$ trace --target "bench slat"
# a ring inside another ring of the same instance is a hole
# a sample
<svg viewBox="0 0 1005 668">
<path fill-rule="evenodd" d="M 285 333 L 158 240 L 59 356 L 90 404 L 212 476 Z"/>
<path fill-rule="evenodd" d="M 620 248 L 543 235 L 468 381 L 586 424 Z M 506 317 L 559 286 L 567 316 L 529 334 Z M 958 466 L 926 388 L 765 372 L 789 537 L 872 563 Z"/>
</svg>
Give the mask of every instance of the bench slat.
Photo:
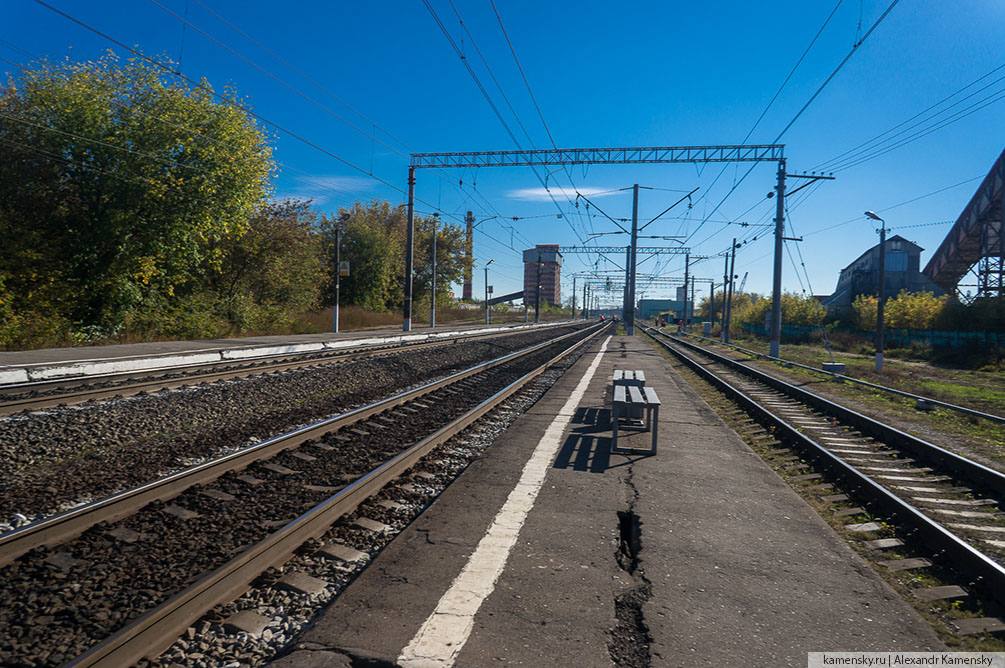
<svg viewBox="0 0 1005 668">
<path fill-rule="evenodd" d="M 643 390 L 646 396 L 646 402 L 650 405 L 661 405 L 661 402 L 656 393 L 654 389 L 650 387 L 644 387 Z"/>
<path fill-rule="evenodd" d="M 639 387 L 633 385 L 628 387 L 632 403 L 635 404 L 640 404 L 645 403 L 645 399 L 644 399 Z"/>
<path fill-rule="evenodd" d="M 627 401 L 626 394 L 626 387 L 622 385 L 619 385 L 614 387 L 614 401 L 621 403 L 625 403 Z"/>
</svg>

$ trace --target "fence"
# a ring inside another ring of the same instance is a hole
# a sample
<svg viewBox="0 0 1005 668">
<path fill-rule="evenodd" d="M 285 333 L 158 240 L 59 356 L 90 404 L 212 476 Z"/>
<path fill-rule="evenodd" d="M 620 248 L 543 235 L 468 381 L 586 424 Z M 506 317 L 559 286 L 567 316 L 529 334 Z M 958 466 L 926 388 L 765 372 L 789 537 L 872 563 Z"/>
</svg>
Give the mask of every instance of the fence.
<svg viewBox="0 0 1005 668">
<path fill-rule="evenodd" d="M 885 342 L 887 347 L 905 347 L 913 343 L 927 343 L 935 347 L 945 347 L 956 348 L 969 345 L 980 345 L 984 347 L 1005 347 L 1005 333 L 978 331 L 973 332 L 963 331 L 915 330 L 905 329 L 887 329 L 885 333 Z M 819 332 L 821 328 L 817 326 L 782 325 L 782 337 L 790 339 L 807 338 L 814 333 Z M 740 323 L 747 332 L 761 336 L 770 336 L 767 328 L 760 324 L 748 323 Z M 874 332 L 844 328 L 827 328 L 826 332 L 847 332 L 868 337 L 874 336 Z"/>
</svg>

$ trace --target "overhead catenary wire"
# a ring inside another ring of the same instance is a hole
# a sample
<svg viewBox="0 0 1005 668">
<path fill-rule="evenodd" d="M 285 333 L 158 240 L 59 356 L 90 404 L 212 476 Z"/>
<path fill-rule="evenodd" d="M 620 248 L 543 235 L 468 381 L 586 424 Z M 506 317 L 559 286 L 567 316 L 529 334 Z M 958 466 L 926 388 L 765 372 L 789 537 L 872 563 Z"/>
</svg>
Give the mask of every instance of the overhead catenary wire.
<svg viewBox="0 0 1005 668">
<path fill-rule="evenodd" d="M 323 192 L 334 194 L 344 198 L 349 194 L 362 194 L 350 188 L 344 187 L 336 187 L 324 182 L 323 178 L 274 159 L 273 163 L 284 170 L 298 173 L 304 178 L 315 182 L 314 186 Z M 194 137 L 222 145 L 234 147 L 231 143 L 201 132 L 192 128 L 166 119 L 161 116 L 148 112 L 139 107 L 131 107 L 130 111 L 151 119 L 176 129 L 189 133 Z M 34 60 L 38 60 L 37 56 L 23 49 L 4 43 L 9 48 L 16 49 L 26 57 Z M 27 70 L 27 66 L 0 57 L 0 60 L 22 70 Z M 84 168 L 90 166 L 84 163 L 73 163 Z M 109 170 L 102 170 L 90 164 L 91 168 L 109 173 Z M 80 137 L 86 141 L 92 141 L 90 138 Z M 159 159 L 156 155 L 152 157 Z M 53 130 L 53 128 L 44 128 Z"/>
<path fill-rule="evenodd" d="M 154 5 L 199 33 L 214 43 L 276 82 L 311 103 L 354 130 L 402 157 L 409 158 L 407 154 L 383 141 L 335 112 L 271 72 L 267 70 L 185 18 L 172 11 L 155 0 L 148 0 Z M 207 11 L 284 65 L 289 68 L 375 128 L 377 127 L 376 123 L 358 112 L 332 93 L 318 84 L 245 33 L 234 26 L 217 13 L 198 3 Z M 437 176 L 456 187 L 454 181 L 445 177 L 440 170 L 434 170 Z M 382 131 L 394 141 L 404 146 L 408 150 L 412 149 L 386 131 Z M 373 176 L 372 164 L 368 173 Z"/>
<path fill-rule="evenodd" d="M 931 111 L 1004 68 L 1005 64 L 1002 64 L 960 88 L 919 112 L 885 131 L 830 159 L 811 167 L 813 171 L 827 171 L 830 165 L 835 165 L 851 154 L 864 148 L 892 132 Z M 1001 77 L 963 99 L 967 99 L 974 94 L 1002 81 L 1005 77 Z M 953 105 L 958 104 L 964 100 L 960 100 Z"/>
<path fill-rule="evenodd" d="M 515 145 L 522 150 L 522 145 L 503 116 L 452 36 L 428 0 L 423 0 L 426 9 L 453 49 L 477 87 Z M 564 213 L 537 169 L 532 166 L 531 169 L 560 213 Z M 581 243 L 583 240 L 582 235 L 565 219 Z"/>
<path fill-rule="evenodd" d="M 840 71 L 862 45 L 879 26 L 901 0 L 892 0 L 888 7 L 861 38 L 853 44 L 852 48 L 844 58 L 816 90 L 778 134 L 771 143 L 776 144 L 796 122 Z M 757 163 L 752 163 L 751 167 L 747 170 L 743 176 L 727 193 L 714 208 L 709 215 L 713 215 L 752 171 Z M 701 223 L 695 231 L 688 235 L 685 242 L 694 236 L 704 223 Z"/>
<path fill-rule="evenodd" d="M 745 144 L 764 118 L 803 62 L 842 4 L 844 0 L 838 0 L 829 14 L 775 93 L 739 144 Z M 702 199 L 708 194 L 729 166 L 725 164 L 705 192 Z"/>
</svg>

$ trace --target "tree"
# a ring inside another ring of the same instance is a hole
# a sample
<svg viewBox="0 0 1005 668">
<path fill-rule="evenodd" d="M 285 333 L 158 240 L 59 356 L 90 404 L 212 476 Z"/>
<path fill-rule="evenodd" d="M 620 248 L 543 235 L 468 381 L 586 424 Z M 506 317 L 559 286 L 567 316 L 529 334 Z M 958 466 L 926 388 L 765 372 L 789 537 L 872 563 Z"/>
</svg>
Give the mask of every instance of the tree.
<svg viewBox="0 0 1005 668">
<path fill-rule="evenodd" d="M 198 290 L 208 269 L 221 267 L 224 241 L 245 231 L 249 215 L 264 202 L 273 165 L 268 139 L 251 117 L 235 104 L 217 103 L 208 84 L 192 89 L 166 77 L 162 70 L 139 59 L 122 63 L 111 53 L 96 62 L 51 64 L 46 61 L 29 66 L 0 93 L 0 142 L 6 156 L 0 164 L 0 273 L 7 296 L 0 298 L 18 314 L 53 311 L 77 329 L 89 326 L 112 330 L 122 323 L 124 315 L 149 300 L 155 303 Z"/>
<path fill-rule="evenodd" d="M 341 279 L 341 303 L 358 305 L 371 310 L 399 309 L 403 306 L 405 273 L 406 215 L 402 206 L 392 206 L 388 201 L 378 200 L 366 205 L 356 203 L 351 208 L 340 209 L 338 217 L 322 220 L 323 235 L 329 252 L 329 274 L 334 275 L 334 231 L 336 224 L 342 224 L 341 259 L 350 262 L 350 276 Z M 462 279 L 466 259 L 463 253 L 464 234 L 461 229 L 440 221 L 437 226 L 437 304 L 448 304 L 448 285 Z M 413 303 L 428 302 L 431 283 L 431 248 L 433 217 L 416 216 L 413 261 Z M 337 223 L 345 215 L 345 223 Z"/>
<path fill-rule="evenodd" d="M 878 300 L 876 296 L 871 295 L 859 294 L 855 299 L 852 304 L 855 326 L 859 329 L 871 331 L 876 329 L 878 313 Z"/>
<path fill-rule="evenodd" d="M 317 216 L 310 208 L 310 202 L 301 199 L 266 203 L 249 221 L 244 233 L 229 233 L 217 247 L 222 257 L 219 270 L 208 273 L 208 285 L 221 301 L 222 314 L 239 329 L 288 324 L 295 317 L 317 307 L 326 282 L 325 269 L 321 250 L 322 239 L 316 232 Z"/>
<path fill-rule="evenodd" d="M 899 293 L 896 298 L 887 301 L 884 314 L 886 323 L 890 328 L 911 329 L 932 329 L 936 321 L 948 300 L 948 296 L 937 297 L 931 292 L 910 293 L 905 290 Z"/>
<path fill-rule="evenodd" d="M 820 325 L 826 315 L 826 309 L 813 297 L 807 297 L 793 293 L 783 293 L 781 302 L 782 324 L 807 326 Z M 746 321 L 760 324 L 766 322 L 766 316 L 772 307 L 773 299 L 761 299 L 745 314 Z"/>
</svg>

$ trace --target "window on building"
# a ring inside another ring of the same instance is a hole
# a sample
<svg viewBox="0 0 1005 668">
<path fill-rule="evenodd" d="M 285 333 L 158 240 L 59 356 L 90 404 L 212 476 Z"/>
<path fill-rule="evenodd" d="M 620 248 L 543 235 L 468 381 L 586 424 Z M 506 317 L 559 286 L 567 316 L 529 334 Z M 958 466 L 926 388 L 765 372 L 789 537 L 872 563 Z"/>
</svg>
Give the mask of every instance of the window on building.
<svg viewBox="0 0 1005 668">
<path fill-rule="evenodd" d="M 897 251 L 893 252 L 887 252 L 885 260 L 885 270 L 888 272 L 903 272 L 907 271 L 908 259 L 908 253 L 903 251 Z"/>
</svg>

